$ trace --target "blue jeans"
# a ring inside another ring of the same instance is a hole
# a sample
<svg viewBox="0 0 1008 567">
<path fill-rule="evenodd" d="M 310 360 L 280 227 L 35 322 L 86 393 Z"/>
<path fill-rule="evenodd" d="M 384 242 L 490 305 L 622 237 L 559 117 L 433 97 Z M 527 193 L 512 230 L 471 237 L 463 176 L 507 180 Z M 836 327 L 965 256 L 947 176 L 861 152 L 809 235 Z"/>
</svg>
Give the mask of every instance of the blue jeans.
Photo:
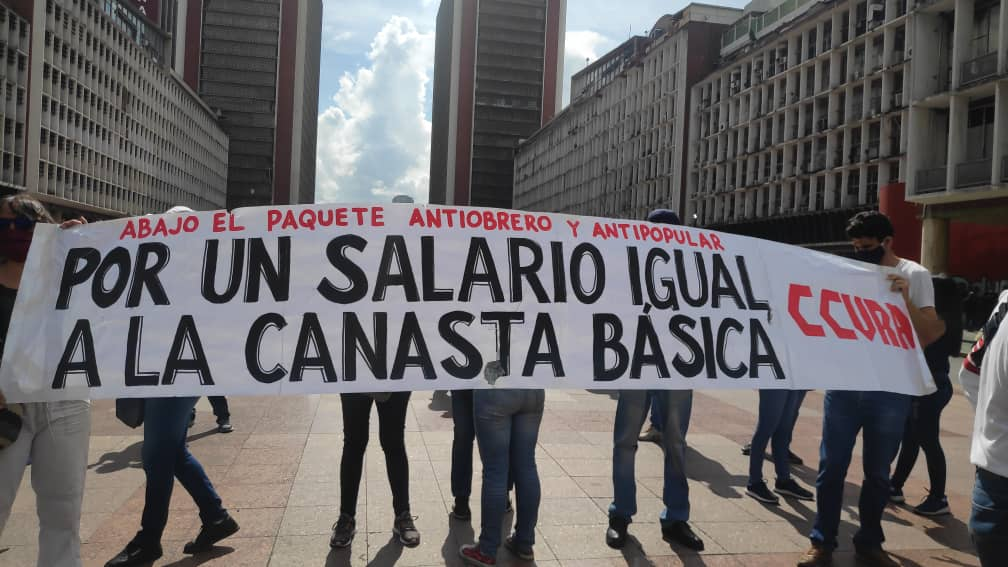
<svg viewBox="0 0 1008 567">
<path fill-rule="evenodd" d="M 471 493 L 472 485 L 472 472 L 473 446 L 476 434 L 474 421 L 473 390 L 453 390 L 451 394 L 452 419 L 454 423 L 451 459 L 451 491 L 454 498 L 459 499 L 468 499 Z"/>
<path fill-rule="evenodd" d="M 777 480 L 786 480 L 790 478 L 789 454 L 793 431 L 797 420 L 800 407 L 806 393 L 805 391 L 780 390 L 759 390 L 759 410 L 757 426 L 751 441 L 749 476 L 750 486 L 764 481 L 762 472 L 767 444 L 772 442 L 772 454 L 775 466 Z"/>
<path fill-rule="evenodd" d="M 1004 564 L 1004 559 L 1008 554 L 1008 479 L 978 467 L 972 498 L 972 511 L 970 521 L 970 532 L 975 543 L 982 567 L 991 567 Z"/>
<path fill-rule="evenodd" d="M 535 542 L 534 534 L 541 495 L 540 484 L 535 459 L 535 448 L 543 415 L 545 394 L 543 390 L 478 390 L 473 393 L 476 434 L 483 467 L 481 530 L 479 541 L 480 552 L 494 558 L 501 543 L 502 521 L 506 499 L 509 470 L 513 476 L 516 492 L 516 520 L 514 540 L 521 547 L 532 547 Z"/>
<path fill-rule="evenodd" d="M 196 503 L 202 524 L 213 523 L 227 517 L 227 512 L 201 465 L 188 450 L 186 444 L 186 434 L 189 416 L 198 398 L 153 398 L 145 400 L 144 417 L 144 439 L 141 453 L 146 479 L 145 503 L 141 523 L 141 530 L 133 540 L 143 545 L 158 545 L 167 522 L 174 481 L 176 477 Z"/>
<path fill-rule="evenodd" d="M 691 413 L 693 390 L 628 390 L 621 391 L 617 407 L 614 430 L 613 469 L 614 501 L 610 507 L 610 515 L 630 519 L 637 513 L 635 470 L 635 455 L 638 445 L 638 434 L 645 420 L 650 398 L 654 399 L 660 409 L 663 450 L 665 456 L 663 498 L 665 509 L 659 519 L 664 522 L 684 521 L 689 519 L 688 485 L 685 473 L 685 439 Z"/>
<path fill-rule="evenodd" d="M 884 392 L 827 391 L 825 396 L 823 430 L 820 451 L 820 465 L 816 483 L 817 516 L 810 537 L 813 543 L 831 549 L 836 549 L 845 480 L 858 432 L 863 429 L 863 466 L 865 477 L 860 493 L 859 504 L 860 528 L 854 537 L 855 546 L 870 548 L 879 547 L 884 540 L 881 519 L 889 498 L 890 484 L 890 467 L 898 452 L 912 400 L 910 396 Z"/>
</svg>

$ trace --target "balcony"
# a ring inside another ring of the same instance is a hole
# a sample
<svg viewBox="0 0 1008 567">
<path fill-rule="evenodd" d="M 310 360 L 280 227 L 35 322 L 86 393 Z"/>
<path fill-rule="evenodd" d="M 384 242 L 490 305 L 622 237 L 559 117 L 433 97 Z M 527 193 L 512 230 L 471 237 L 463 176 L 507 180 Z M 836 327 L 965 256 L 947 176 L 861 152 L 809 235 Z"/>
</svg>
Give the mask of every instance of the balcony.
<svg viewBox="0 0 1008 567">
<path fill-rule="evenodd" d="M 997 61 L 998 57 L 996 52 L 994 52 L 963 63 L 961 70 L 961 84 L 966 85 L 984 80 L 997 74 Z"/>
<path fill-rule="evenodd" d="M 992 160 L 988 159 L 962 163 L 956 166 L 956 188 L 972 187 L 989 184 L 991 179 Z"/>
<path fill-rule="evenodd" d="M 918 194 L 941 192 L 946 189 L 946 185 L 947 167 L 936 168 L 923 170 L 919 170 L 917 175 L 916 192 Z"/>
</svg>

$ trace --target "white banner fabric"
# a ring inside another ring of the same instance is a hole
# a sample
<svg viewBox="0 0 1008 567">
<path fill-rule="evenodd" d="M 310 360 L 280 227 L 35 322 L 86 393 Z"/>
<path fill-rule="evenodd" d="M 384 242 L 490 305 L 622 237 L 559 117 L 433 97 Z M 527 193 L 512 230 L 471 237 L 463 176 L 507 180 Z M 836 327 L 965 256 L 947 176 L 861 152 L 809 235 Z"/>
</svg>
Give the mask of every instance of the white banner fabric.
<svg viewBox="0 0 1008 567">
<path fill-rule="evenodd" d="M 820 389 L 879 390 L 922 396 L 935 390 L 902 298 L 889 290 L 885 269 L 791 246 L 696 228 L 555 214 L 405 204 L 376 206 L 318 205 L 159 215 L 102 222 L 65 230 L 49 225 L 37 226 L 0 367 L 0 388 L 10 401 L 206 395 L 259 395 L 494 388 L 659 389 Z"/>
</svg>

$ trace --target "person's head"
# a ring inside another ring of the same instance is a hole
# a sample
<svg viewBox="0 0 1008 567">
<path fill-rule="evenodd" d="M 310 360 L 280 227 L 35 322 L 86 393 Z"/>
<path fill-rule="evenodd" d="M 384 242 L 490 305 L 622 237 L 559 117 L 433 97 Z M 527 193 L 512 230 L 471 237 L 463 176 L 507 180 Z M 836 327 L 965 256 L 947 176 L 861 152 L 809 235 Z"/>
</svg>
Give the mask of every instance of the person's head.
<svg viewBox="0 0 1008 567">
<path fill-rule="evenodd" d="M 23 195 L 10 195 L 0 198 L 0 256 L 4 261 L 20 263 L 25 262 L 32 239 L 34 228 L 37 223 L 53 223 L 53 219 L 42 203 L 30 197 Z"/>
<path fill-rule="evenodd" d="M 854 257 L 862 261 L 875 264 L 891 264 L 896 257 L 892 250 L 894 231 L 892 223 L 886 215 L 878 211 L 864 211 L 851 218 L 848 223 L 846 233 L 854 249 Z"/>
<path fill-rule="evenodd" d="M 661 224 L 678 225 L 682 225 L 680 218 L 675 212 L 668 209 L 655 209 L 648 214 L 647 221 L 649 222 Z"/>
<path fill-rule="evenodd" d="M 186 206 L 175 206 L 167 210 L 165 213 L 166 214 L 193 213 L 193 209 Z"/>
</svg>

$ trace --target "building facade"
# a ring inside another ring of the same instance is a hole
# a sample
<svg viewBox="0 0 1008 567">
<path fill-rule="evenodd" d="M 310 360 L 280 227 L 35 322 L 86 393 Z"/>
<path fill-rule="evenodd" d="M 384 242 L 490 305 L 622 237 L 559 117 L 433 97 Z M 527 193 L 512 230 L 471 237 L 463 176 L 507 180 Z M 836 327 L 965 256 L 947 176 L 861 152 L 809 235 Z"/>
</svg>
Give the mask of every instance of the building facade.
<svg viewBox="0 0 1008 567">
<path fill-rule="evenodd" d="M 566 0 L 442 0 L 438 14 L 435 53 L 434 90 L 429 199 L 431 203 L 511 208 L 512 204 L 514 173 L 514 151 L 520 139 L 530 136 L 553 117 L 561 104 Z"/>
<path fill-rule="evenodd" d="M 227 207 L 314 203 L 322 9 L 322 0 L 189 0 L 185 20 L 188 34 L 183 73 L 209 105 L 219 113 L 220 123 L 230 139 L 227 179 Z M 199 46 L 199 51 L 192 51 L 192 45 Z"/>
<path fill-rule="evenodd" d="M 912 74 L 906 0 L 833 1 L 829 2 L 790 0 L 763 11 L 752 9 L 722 36 L 722 66 L 694 87 L 691 136 L 690 211 L 701 225 L 797 244 L 825 246 L 842 242 L 845 222 L 856 211 L 878 207 L 880 187 L 905 179 L 908 92 Z"/>
<path fill-rule="evenodd" d="M 572 103 L 551 122 L 520 145 L 515 158 L 514 204 L 515 208 L 621 218 L 644 218 L 649 210 L 660 207 L 683 211 L 688 114 L 691 85 L 715 69 L 720 32 L 739 17 L 741 10 L 691 3 L 686 9 L 658 20 L 648 37 L 634 37 L 572 77 Z"/>
<path fill-rule="evenodd" d="M 224 206 L 228 141 L 211 111 L 170 67 L 172 44 L 158 23 L 141 14 L 132 2 L 77 0 L 22 0 L 0 3 L 1 32 L 6 36 L 7 61 L 2 82 L 5 91 L 2 190 L 6 192 L 26 191 L 51 205 L 58 216 L 84 214 L 98 218 L 161 212 L 177 204 L 199 209 L 212 209 Z"/>
</svg>

